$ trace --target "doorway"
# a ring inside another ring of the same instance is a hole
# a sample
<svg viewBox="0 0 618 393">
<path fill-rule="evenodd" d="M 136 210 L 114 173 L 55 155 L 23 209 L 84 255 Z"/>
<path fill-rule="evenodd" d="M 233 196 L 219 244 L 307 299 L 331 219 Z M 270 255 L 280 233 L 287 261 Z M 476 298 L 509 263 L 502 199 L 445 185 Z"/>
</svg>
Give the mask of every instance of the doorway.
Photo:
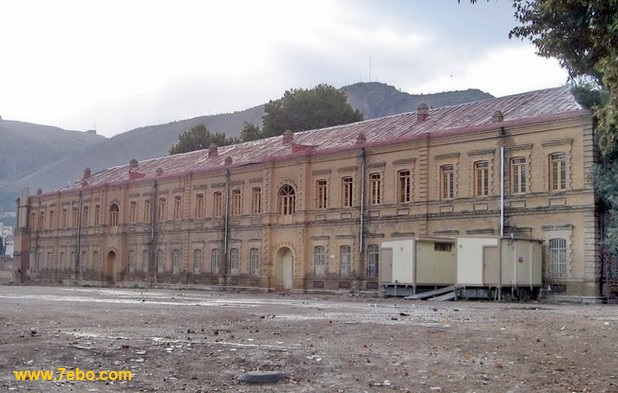
<svg viewBox="0 0 618 393">
<path fill-rule="evenodd" d="M 276 258 L 276 285 L 281 288 L 286 289 L 292 289 L 293 285 L 293 255 L 291 250 L 286 247 L 282 247 L 277 251 Z"/>
<path fill-rule="evenodd" d="M 115 251 L 109 251 L 106 258 L 104 267 L 103 272 L 103 283 L 110 284 L 114 283 L 114 266 L 116 262 L 117 257 Z"/>
</svg>

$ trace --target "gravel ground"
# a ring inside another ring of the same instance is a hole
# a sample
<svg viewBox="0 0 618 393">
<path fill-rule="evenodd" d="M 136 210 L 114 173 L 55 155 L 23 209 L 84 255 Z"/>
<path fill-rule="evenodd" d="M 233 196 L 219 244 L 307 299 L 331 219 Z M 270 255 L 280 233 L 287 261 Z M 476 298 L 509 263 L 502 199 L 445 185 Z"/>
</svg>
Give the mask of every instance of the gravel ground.
<svg viewBox="0 0 618 393">
<path fill-rule="evenodd" d="M 80 392 L 137 391 L 243 392 L 618 392 L 618 308 L 606 305 L 563 305 L 535 303 L 432 302 L 339 295 L 239 293 L 129 289 L 0 286 L 0 390 L 27 392 L 71 391 Z M 112 382 L 96 381 L 16 381 L 13 370 L 54 370 L 57 378 L 59 366 L 68 370 L 131 370 L 133 380 Z M 253 371 L 280 371 L 286 378 L 276 383 L 260 384 L 241 382 L 238 377 Z"/>
</svg>

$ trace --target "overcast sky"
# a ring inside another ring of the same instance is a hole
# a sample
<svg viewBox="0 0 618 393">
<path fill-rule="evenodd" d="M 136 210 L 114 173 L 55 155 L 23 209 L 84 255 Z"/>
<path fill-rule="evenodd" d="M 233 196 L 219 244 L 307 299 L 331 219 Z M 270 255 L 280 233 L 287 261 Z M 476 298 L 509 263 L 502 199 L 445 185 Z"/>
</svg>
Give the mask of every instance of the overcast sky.
<svg viewBox="0 0 618 393">
<path fill-rule="evenodd" d="M 429 93 L 478 87 L 496 97 L 565 84 L 567 76 L 556 61 L 537 57 L 531 44 L 507 37 L 515 22 L 511 0 L 479 1 L 475 6 L 464 0 L 459 5 L 456 0 L 261 0 L 0 0 L 0 115 L 4 119 L 46 124 L 74 130 L 96 129 L 102 135 L 109 136 L 142 126 L 206 115 L 241 110 L 281 97 L 285 91 L 294 88 L 310 88 L 323 82 L 338 87 L 359 82 L 378 81 L 410 93 Z"/>
</svg>

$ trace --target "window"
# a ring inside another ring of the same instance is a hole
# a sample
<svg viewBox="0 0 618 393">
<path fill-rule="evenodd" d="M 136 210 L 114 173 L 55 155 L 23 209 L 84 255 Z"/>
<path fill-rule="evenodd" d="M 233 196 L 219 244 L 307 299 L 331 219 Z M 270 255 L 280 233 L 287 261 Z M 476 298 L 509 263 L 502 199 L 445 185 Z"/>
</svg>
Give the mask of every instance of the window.
<svg viewBox="0 0 618 393">
<path fill-rule="evenodd" d="M 83 271 L 85 266 L 87 266 L 87 253 L 86 251 L 82 251 L 80 261 L 79 270 L 82 271 Z"/>
<path fill-rule="evenodd" d="M 202 194 L 197 194 L 196 196 L 195 209 L 195 218 L 199 219 L 204 218 L 204 195 Z"/>
<path fill-rule="evenodd" d="M 117 204 L 113 203 L 110 207 L 109 212 L 109 225 L 112 226 L 118 226 L 119 222 L 119 208 Z"/>
<path fill-rule="evenodd" d="M 89 206 L 85 206 L 83 207 L 82 218 L 82 225 L 83 227 L 87 227 L 89 224 Z"/>
<path fill-rule="evenodd" d="M 72 227 L 77 227 L 78 225 L 79 211 L 77 207 L 73 207 L 72 210 Z"/>
<path fill-rule="evenodd" d="M 550 177 L 549 175 L 550 183 L 550 191 L 561 191 L 566 189 L 566 153 L 554 153 L 549 156 L 549 165 Z"/>
<path fill-rule="evenodd" d="M 31 214 L 30 212 L 30 221 L 29 225 L 32 230 L 36 230 L 36 213 L 32 212 Z"/>
<path fill-rule="evenodd" d="M 367 262 L 367 278 L 377 278 L 379 270 L 379 245 L 368 245 L 367 252 L 368 259 Z"/>
<path fill-rule="evenodd" d="M 162 250 L 157 250 L 156 261 L 157 269 L 157 273 L 163 273 L 165 269 L 165 258 L 164 251 Z"/>
<path fill-rule="evenodd" d="M 134 273 L 135 271 L 136 256 L 134 250 L 130 250 L 128 254 L 128 272 L 130 273 Z"/>
<path fill-rule="evenodd" d="M 252 214 L 260 214 L 262 210 L 261 208 L 262 203 L 261 198 L 261 189 L 260 187 L 256 187 L 252 189 Z"/>
<path fill-rule="evenodd" d="M 381 175 L 376 173 L 370 175 L 370 183 L 369 181 L 370 189 L 370 205 L 379 205 L 381 202 Z"/>
<path fill-rule="evenodd" d="M 443 242 L 435 242 L 434 245 L 434 251 L 440 251 L 451 252 L 453 243 Z"/>
<path fill-rule="evenodd" d="M 293 215 L 295 212 L 295 192 L 293 187 L 289 185 L 284 185 L 279 192 L 279 210 L 280 214 L 285 215 Z"/>
<path fill-rule="evenodd" d="M 230 214 L 234 216 L 240 215 L 242 210 L 242 197 L 241 190 L 239 189 L 233 189 L 232 192 L 231 209 Z"/>
<path fill-rule="evenodd" d="M 197 248 L 199 249 L 194 249 L 193 256 L 193 274 L 199 274 L 201 273 L 202 265 L 203 254 L 202 249 Z"/>
<path fill-rule="evenodd" d="M 489 162 L 485 161 L 474 162 L 474 192 L 475 196 L 487 196 L 489 193 Z"/>
<path fill-rule="evenodd" d="M 47 255 L 47 268 L 48 270 L 52 270 L 53 268 L 53 262 L 54 264 L 53 258 L 53 254 L 52 252 L 48 252 Z"/>
<path fill-rule="evenodd" d="M 327 207 L 327 181 L 325 180 L 318 180 L 316 183 L 316 208 L 321 209 L 326 209 Z"/>
<path fill-rule="evenodd" d="M 70 256 L 69 265 L 68 267 L 70 271 L 75 271 L 76 267 L 77 259 L 77 252 L 75 251 L 71 251 Z"/>
<path fill-rule="evenodd" d="M 148 273 L 149 269 L 149 251 L 147 250 L 143 250 L 142 253 L 142 269 L 143 273 Z"/>
<path fill-rule="evenodd" d="M 59 269 L 60 271 L 64 271 L 67 270 L 67 266 L 66 253 L 64 252 L 60 252 Z"/>
<path fill-rule="evenodd" d="M 43 261 L 43 253 L 41 252 L 39 252 L 36 257 L 35 264 L 35 270 L 41 270 Z"/>
<path fill-rule="evenodd" d="M 452 199 L 454 196 L 454 166 L 449 164 L 450 165 L 444 165 L 440 167 L 440 195 L 442 199 Z"/>
<path fill-rule="evenodd" d="M 407 203 L 411 201 L 411 172 L 408 170 L 402 170 L 398 172 L 398 183 L 397 198 L 399 203 Z"/>
<path fill-rule="evenodd" d="M 342 198 L 342 207 L 351 207 L 353 200 L 353 177 L 342 177 L 342 188 L 341 192 Z"/>
<path fill-rule="evenodd" d="M 251 248 L 250 251 L 250 269 L 251 275 L 258 276 L 260 275 L 260 253 L 258 248 Z"/>
<path fill-rule="evenodd" d="M 211 271 L 214 275 L 219 273 L 220 263 L 220 254 L 219 249 L 215 249 L 217 248 L 211 250 Z"/>
<path fill-rule="evenodd" d="M 39 229 L 44 231 L 46 223 L 45 219 L 46 217 L 45 211 L 42 211 L 39 216 Z"/>
<path fill-rule="evenodd" d="M 54 210 L 50 210 L 49 215 L 49 224 L 48 226 L 50 230 L 53 230 L 54 228 Z"/>
<path fill-rule="evenodd" d="M 160 197 L 158 203 L 158 220 L 161 221 L 165 221 L 167 218 L 166 214 L 167 210 L 166 202 L 167 204 L 166 198 L 162 197 Z"/>
<path fill-rule="evenodd" d="M 94 226 L 99 226 L 100 224 L 100 218 L 101 210 L 100 205 L 95 205 L 94 214 Z"/>
<path fill-rule="evenodd" d="M 62 209 L 61 218 L 60 228 L 67 228 L 68 226 L 68 212 L 66 208 L 64 209 Z M 49 227 L 51 230 L 52 228 L 51 223 Z M 53 217 L 53 214 L 52 215 Z"/>
<path fill-rule="evenodd" d="M 143 214 L 144 222 L 148 223 L 150 220 L 152 212 L 151 211 L 151 201 L 149 200 L 145 200 L 144 203 L 144 209 Z"/>
<path fill-rule="evenodd" d="M 346 277 L 350 276 L 351 272 L 351 246 L 340 246 L 340 277 Z"/>
<path fill-rule="evenodd" d="M 513 194 L 522 194 L 526 192 L 527 181 L 526 176 L 526 159 L 522 157 L 516 157 L 511 159 L 511 190 Z"/>
<path fill-rule="evenodd" d="M 172 252 L 172 273 L 175 274 L 179 274 L 181 271 L 181 251 L 178 249 L 173 249 Z"/>
<path fill-rule="evenodd" d="M 554 279 L 561 279 L 566 277 L 567 263 L 567 256 L 566 239 L 549 239 L 549 270 L 548 274 L 549 278 Z"/>
<path fill-rule="evenodd" d="M 92 258 L 92 271 L 96 273 L 99 272 L 99 252 L 97 251 L 93 251 Z"/>
<path fill-rule="evenodd" d="M 213 217 L 222 217 L 223 203 L 222 193 L 218 191 L 214 193 L 213 198 Z"/>
<path fill-rule="evenodd" d="M 129 217 L 130 223 L 136 223 L 137 221 L 137 202 L 135 201 L 131 201 L 130 206 Z"/>
<path fill-rule="evenodd" d="M 232 275 L 236 275 L 238 274 L 240 269 L 239 262 L 239 249 L 237 248 L 231 248 L 230 251 L 230 271 Z"/>
<path fill-rule="evenodd" d="M 325 260 L 325 246 L 314 246 L 314 274 L 317 276 L 324 276 L 326 268 Z"/>
<path fill-rule="evenodd" d="M 182 219 L 182 197 L 180 196 L 175 196 L 174 199 L 174 213 L 173 218 L 174 220 L 178 220 Z"/>
</svg>

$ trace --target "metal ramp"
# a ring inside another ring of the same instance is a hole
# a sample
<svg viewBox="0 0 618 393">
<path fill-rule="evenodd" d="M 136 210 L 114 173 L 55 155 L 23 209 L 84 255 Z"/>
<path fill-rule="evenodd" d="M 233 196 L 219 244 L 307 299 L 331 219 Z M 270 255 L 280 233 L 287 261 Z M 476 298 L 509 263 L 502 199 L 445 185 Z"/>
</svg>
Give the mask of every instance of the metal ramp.
<svg viewBox="0 0 618 393">
<path fill-rule="evenodd" d="M 441 301 L 446 300 L 451 300 L 455 298 L 456 287 L 454 286 L 450 286 L 430 291 L 419 293 L 405 297 L 404 299 L 413 300 L 437 300 Z"/>
</svg>

